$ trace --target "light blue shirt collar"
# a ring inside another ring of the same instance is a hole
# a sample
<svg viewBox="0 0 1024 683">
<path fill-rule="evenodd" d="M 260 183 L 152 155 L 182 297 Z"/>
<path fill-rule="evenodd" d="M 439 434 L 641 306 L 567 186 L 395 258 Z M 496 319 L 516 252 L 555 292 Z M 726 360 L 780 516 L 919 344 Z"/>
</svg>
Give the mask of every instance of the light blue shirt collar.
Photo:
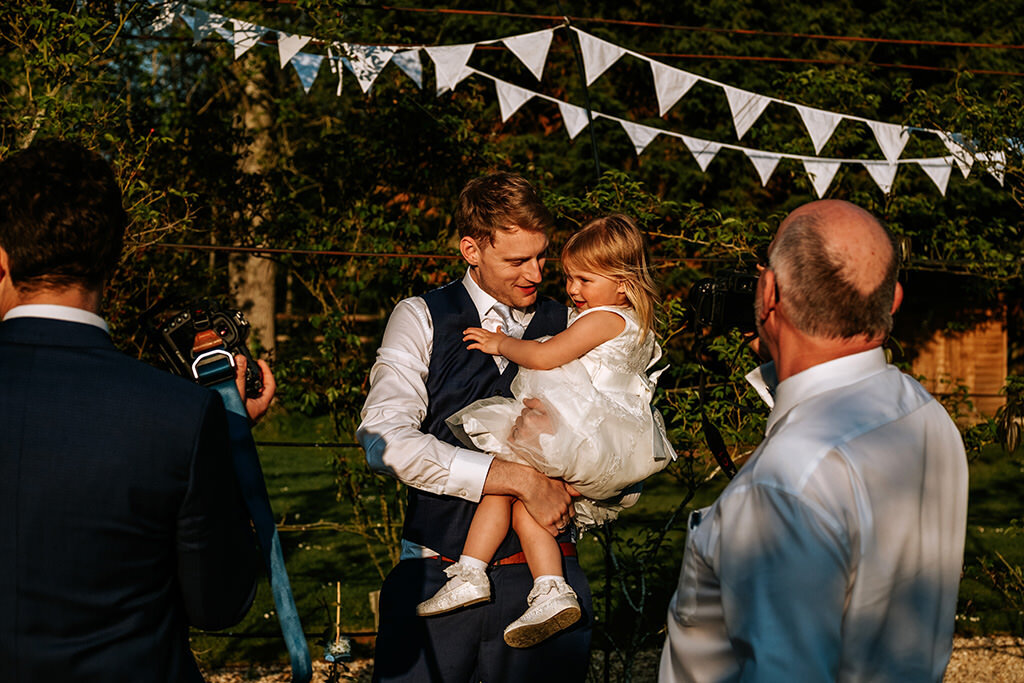
<svg viewBox="0 0 1024 683">
<path fill-rule="evenodd" d="M 74 307 L 50 304 L 27 304 L 17 306 L 8 311 L 2 320 L 6 321 L 17 318 L 24 318 L 28 317 L 52 319 L 91 325 L 99 328 L 109 334 L 109 329 L 105 321 L 99 316 L 89 311 Z"/>
</svg>

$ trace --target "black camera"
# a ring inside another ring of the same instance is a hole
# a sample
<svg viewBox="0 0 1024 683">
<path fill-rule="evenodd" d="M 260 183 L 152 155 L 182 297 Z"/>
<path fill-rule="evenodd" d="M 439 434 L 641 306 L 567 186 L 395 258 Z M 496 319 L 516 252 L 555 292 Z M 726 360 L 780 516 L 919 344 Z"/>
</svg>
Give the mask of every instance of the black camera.
<svg viewBox="0 0 1024 683">
<path fill-rule="evenodd" d="M 756 331 L 754 305 L 758 275 L 740 271 L 720 271 L 715 277 L 699 280 L 690 289 L 688 300 L 694 311 L 696 326 L 710 328 L 713 335 L 734 329 L 747 333 Z"/>
<path fill-rule="evenodd" d="M 225 308 L 213 299 L 185 300 L 179 298 L 160 301 L 141 316 L 140 321 L 149 339 L 155 343 L 171 371 L 194 381 L 200 381 L 199 367 L 204 361 L 217 355 L 228 355 L 233 367 L 235 354 L 243 354 L 248 360 L 245 379 L 245 393 L 247 398 L 259 397 L 263 389 L 261 373 L 246 344 L 251 327 L 241 311 Z"/>
</svg>

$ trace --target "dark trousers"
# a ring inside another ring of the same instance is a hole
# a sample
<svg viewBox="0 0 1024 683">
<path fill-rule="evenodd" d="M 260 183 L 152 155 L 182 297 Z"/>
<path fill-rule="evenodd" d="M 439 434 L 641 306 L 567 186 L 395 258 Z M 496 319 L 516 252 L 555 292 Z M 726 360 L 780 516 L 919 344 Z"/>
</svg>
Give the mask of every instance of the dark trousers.
<svg viewBox="0 0 1024 683">
<path fill-rule="evenodd" d="M 526 564 L 505 565 L 488 569 L 492 585 L 492 601 L 433 617 L 418 617 L 415 612 L 416 605 L 434 594 L 448 580 L 443 571 L 448 564 L 438 559 L 403 560 L 388 575 L 381 590 L 379 606 L 380 621 L 375 654 L 374 681 L 440 681 L 455 683 L 547 682 L 570 683 L 584 680 L 587 673 L 593 612 L 589 585 L 576 558 L 564 558 L 565 578 L 577 593 L 583 615 L 578 623 L 533 647 L 524 649 L 510 648 L 503 640 L 503 630 L 524 612 L 533 580 Z"/>
</svg>

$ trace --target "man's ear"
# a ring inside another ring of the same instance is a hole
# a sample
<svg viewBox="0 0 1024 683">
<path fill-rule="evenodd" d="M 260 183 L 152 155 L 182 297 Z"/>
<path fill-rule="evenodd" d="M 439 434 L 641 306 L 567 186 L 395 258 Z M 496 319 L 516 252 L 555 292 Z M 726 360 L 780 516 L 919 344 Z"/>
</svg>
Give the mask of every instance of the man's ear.
<svg viewBox="0 0 1024 683">
<path fill-rule="evenodd" d="M 763 324 L 771 311 L 773 311 L 777 303 L 777 285 L 774 271 L 770 269 L 765 269 L 761 275 L 761 285 L 756 295 L 760 297 L 760 305 L 761 323 Z"/>
<path fill-rule="evenodd" d="M 901 284 L 897 281 L 895 285 L 894 292 L 894 298 L 892 306 L 890 313 L 893 314 L 898 310 L 902 302 L 903 298 L 903 290 Z"/>
<path fill-rule="evenodd" d="M 471 266 L 478 266 L 481 258 L 481 248 L 477 241 L 472 237 L 466 236 L 461 238 L 459 246 L 461 254 L 465 261 Z"/>
<path fill-rule="evenodd" d="M 3 247 L 0 247 L 0 282 L 6 278 L 9 277 L 9 255 Z"/>
</svg>

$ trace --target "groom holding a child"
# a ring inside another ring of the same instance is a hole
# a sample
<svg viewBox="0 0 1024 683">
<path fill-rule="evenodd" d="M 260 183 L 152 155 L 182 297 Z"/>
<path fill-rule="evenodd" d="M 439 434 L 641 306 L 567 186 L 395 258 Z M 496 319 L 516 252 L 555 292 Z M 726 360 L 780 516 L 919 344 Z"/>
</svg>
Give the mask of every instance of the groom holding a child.
<svg viewBox="0 0 1024 683">
<path fill-rule="evenodd" d="M 572 513 L 571 488 L 528 467 L 462 447 L 444 420 L 476 400 L 492 396 L 508 396 L 518 368 L 504 358 L 467 350 L 462 331 L 475 326 L 529 339 L 556 334 L 567 327 L 568 309 L 550 299 L 537 299 L 552 217 L 527 181 L 513 174 L 495 173 L 469 182 L 460 194 L 456 217 L 462 256 L 469 267 L 464 277 L 426 294 L 400 301 L 391 315 L 370 377 L 371 385 L 357 435 L 373 470 L 398 478 L 410 488 L 400 561 L 386 579 L 380 595 L 380 626 L 376 645 L 375 680 L 582 681 L 586 674 L 591 630 L 590 592 L 568 530 Z M 494 588 L 490 602 L 427 619 L 416 616 L 416 605 L 434 594 L 448 580 L 444 570 L 459 558 L 476 505 L 484 493 L 518 497 L 536 521 L 558 539 L 564 557 L 565 579 L 578 596 L 584 617 L 574 626 L 526 650 L 509 647 L 502 638 L 503 628 L 522 613 L 533 582 L 516 534 L 510 531 L 496 554 L 489 573 Z"/>
</svg>

